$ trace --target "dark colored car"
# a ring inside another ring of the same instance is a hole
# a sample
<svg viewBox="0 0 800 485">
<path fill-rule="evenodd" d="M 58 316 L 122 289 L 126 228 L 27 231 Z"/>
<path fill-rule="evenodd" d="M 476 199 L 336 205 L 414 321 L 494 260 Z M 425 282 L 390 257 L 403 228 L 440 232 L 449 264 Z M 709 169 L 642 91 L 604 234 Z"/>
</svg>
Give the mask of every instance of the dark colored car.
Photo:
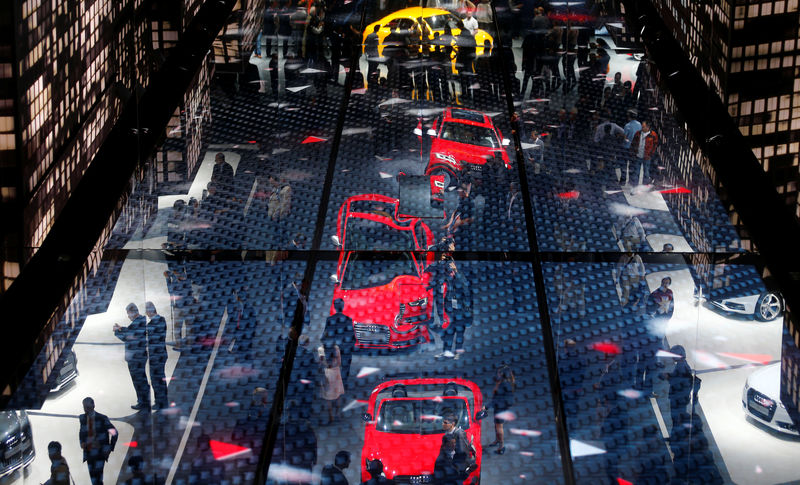
<svg viewBox="0 0 800 485">
<path fill-rule="evenodd" d="M 34 460 L 35 451 L 30 423 L 26 411 L 5 410 L 0 412 L 0 477 L 8 475 L 21 468 L 27 467 Z"/>
<path fill-rule="evenodd" d="M 63 354 L 64 354 L 63 363 L 55 380 L 55 384 L 50 390 L 51 393 L 59 392 L 76 379 L 78 375 L 77 364 L 77 359 L 74 352 L 70 349 L 64 349 Z"/>
</svg>

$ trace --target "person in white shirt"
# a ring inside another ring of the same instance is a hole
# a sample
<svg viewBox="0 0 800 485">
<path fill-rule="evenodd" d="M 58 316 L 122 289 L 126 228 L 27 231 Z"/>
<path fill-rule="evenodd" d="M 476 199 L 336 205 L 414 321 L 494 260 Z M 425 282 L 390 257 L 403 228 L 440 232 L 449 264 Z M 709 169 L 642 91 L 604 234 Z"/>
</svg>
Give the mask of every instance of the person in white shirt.
<svg viewBox="0 0 800 485">
<path fill-rule="evenodd" d="M 469 30 L 472 35 L 475 35 L 479 27 L 477 19 L 473 17 L 471 9 L 466 12 L 466 17 L 463 21 L 464 27 Z"/>
</svg>

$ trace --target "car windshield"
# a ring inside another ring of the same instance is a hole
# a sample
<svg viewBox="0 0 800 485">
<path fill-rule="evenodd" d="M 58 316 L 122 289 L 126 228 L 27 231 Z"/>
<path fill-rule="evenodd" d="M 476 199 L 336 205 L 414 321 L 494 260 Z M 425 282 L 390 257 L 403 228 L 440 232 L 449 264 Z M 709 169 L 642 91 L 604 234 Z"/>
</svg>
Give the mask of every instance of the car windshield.
<svg viewBox="0 0 800 485">
<path fill-rule="evenodd" d="M 407 275 L 412 276 L 419 276 L 410 253 L 404 252 L 395 258 L 389 259 L 378 253 L 363 253 L 359 252 L 350 254 L 345 271 L 342 277 L 342 288 L 346 290 L 354 290 L 382 286 L 390 283 L 399 276 Z"/>
<path fill-rule="evenodd" d="M 490 128 L 477 126 L 461 123 L 446 122 L 443 127 L 440 138 L 445 140 L 485 147 L 495 148 L 499 148 L 498 141 L 494 131 Z"/>
<path fill-rule="evenodd" d="M 443 397 L 439 399 L 417 399 L 413 398 L 391 399 L 383 400 L 375 427 L 380 431 L 403 434 L 436 434 L 443 433 L 442 418 L 451 413 L 455 415 L 458 420 L 458 425 L 463 429 L 469 428 L 470 422 L 469 413 L 466 401 L 463 397 Z"/>
<path fill-rule="evenodd" d="M 450 27 L 453 28 L 457 27 L 458 23 L 458 18 L 451 14 L 439 14 L 428 17 L 424 19 L 429 26 L 433 30 L 444 30 L 445 25 L 449 23 Z"/>
</svg>

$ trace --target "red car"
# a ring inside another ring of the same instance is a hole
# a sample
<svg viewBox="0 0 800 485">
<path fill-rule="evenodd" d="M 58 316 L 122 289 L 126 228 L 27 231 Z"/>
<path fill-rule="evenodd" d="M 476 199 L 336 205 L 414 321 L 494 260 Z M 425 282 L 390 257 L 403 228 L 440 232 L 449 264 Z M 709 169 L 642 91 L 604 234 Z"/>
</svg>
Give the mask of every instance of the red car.
<svg viewBox="0 0 800 485">
<path fill-rule="evenodd" d="M 367 411 L 363 417 L 366 422 L 364 441 L 362 452 L 362 481 L 368 480 L 367 461 L 378 459 L 383 463 L 385 476 L 399 484 L 419 484 L 434 483 L 434 466 L 441 447 L 443 432 L 442 417 L 453 412 L 475 450 L 475 460 L 478 466 L 465 480 L 463 484 L 476 484 L 480 483 L 481 445 L 481 420 L 486 416 L 479 387 L 471 381 L 457 378 L 414 378 L 388 381 L 376 387 L 370 397 Z"/>
<path fill-rule="evenodd" d="M 494 125 L 490 117 L 482 112 L 462 108 L 448 107 L 434 122 L 433 127 L 426 132 L 433 138 L 428 165 L 424 174 L 435 176 L 435 182 L 442 184 L 441 190 L 456 185 L 462 173 L 466 171 L 481 172 L 487 159 L 499 155 L 508 169 L 512 168 L 505 147 L 510 143 Z"/>
<path fill-rule="evenodd" d="M 423 270 L 433 261 L 434 253 L 414 253 L 425 250 L 435 241 L 428 226 L 417 218 L 398 214 L 399 200 L 374 193 L 348 197 L 339 210 L 335 242 L 340 248 L 333 299 L 342 298 L 345 303 L 345 313 L 353 319 L 357 348 L 400 348 L 430 341 L 427 324 L 432 318 L 432 291 L 426 289 L 430 275 Z M 374 251 L 397 251 L 389 256 Z M 331 304 L 331 315 L 335 311 Z"/>
</svg>

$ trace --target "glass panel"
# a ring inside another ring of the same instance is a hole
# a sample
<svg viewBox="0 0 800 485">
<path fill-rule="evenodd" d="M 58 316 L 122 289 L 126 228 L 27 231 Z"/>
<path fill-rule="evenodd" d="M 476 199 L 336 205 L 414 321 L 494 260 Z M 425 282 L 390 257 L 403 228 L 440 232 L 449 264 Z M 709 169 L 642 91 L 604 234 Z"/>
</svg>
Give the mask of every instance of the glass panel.
<svg viewBox="0 0 800 485">
<path fill-rule="evenodd" d="M 431 267 L 417 288 L 412 281 L 347 291 L 329 278 L 343 262 L 319 261 L 310 299 L 309 325 L 303 330 L 289 389 L 302 389 L 303 395 L 288 398 L 283 420 L 269 475 L 276 484 L 301 469 L 323 478 L 337 472 L 334 467 L 337 463 L 350 484 L 369 480 L 372 460 L 380 460 L 384 475 L 401 483 L 433 483 L 436 478 L 456 476 L 470 484 L 478 478 L 484 483 L 562 483 L 546 366 L 540 347 L 542 338 L 530 264 L 514 262 L 457 261 L 447 258 L 450 274 L 441 274 Z M 442 444 L 449 418 L 464 432 L 454 445 L 457 453 L 451 458 Z M 316 463 L 303 453 L 313 433 L 315 439 Z M 404 258 L 388 256 L 376 259 L 389 268 Z M 335 312 L 338 298 L 342 303 L 341 314 Z M 295 435 L 290 429 L 312 430 Z M 343 467 L 344 456 L 349 456 L 349 466 Z"/>
</svg>

